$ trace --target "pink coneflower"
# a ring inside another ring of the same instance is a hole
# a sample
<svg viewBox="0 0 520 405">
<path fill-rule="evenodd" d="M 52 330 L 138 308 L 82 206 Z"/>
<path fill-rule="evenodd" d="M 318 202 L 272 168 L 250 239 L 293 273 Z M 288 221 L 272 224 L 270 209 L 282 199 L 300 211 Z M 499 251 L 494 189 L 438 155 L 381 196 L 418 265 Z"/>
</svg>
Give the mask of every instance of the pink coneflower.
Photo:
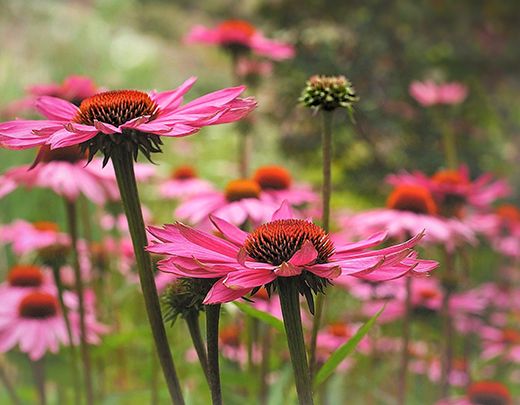
<svg viewBox="0 0 520 405">
<path fill-rule="evenodd" d="M 185 42 L 189 44 L 194 43 L 201 43 L 209 45 L 218 45 L 236 54 L 245 53 L 251 51 L 258 55 L 268 57 L 274 60 L 280 60 L 294 57 L 295 52 L 294 47 L 285 43 L 265 38 L 253 25 L 246 21 L 240 20 L 227 20 L 220 23 L 217 27 L 213 29 L 198 25 L 193 27 L 185 38 Z"/>
<path fill-rule="evenodd" d="M 35 164 L 31 165 L 23 165 L 10 169 L 0 177 L 0 199 L 21 185 L 29 190 L 35 187 L 52 189 L 57 194 L 65 197 L 70 201 L 74 201 L 82 194 L 95 203 L 100 205 L 109 200 L 119 200 L 119 193 L 114 173 L 108 170 L 102 173 L 102 159 L 93 159 L 90 165 L 86 166 L 87 160 L 85 154 L 81 152 L 78 146 L 72 146 L 61 148 L 51 149 L 49 145 L 43 145 L 40 150 Z"/>
<path fill-rule="evenodd" d="M 420 104 L 425 107 L 437 104 L 458 104 L 464 101 L 467 97 L 467 88 L 463 85 L 461 83 L 455 82 L 438 85 L 431 81 L 427 81 L 423 83 L 414 80 L 410 86 L 409 93 Z"/>
<path fill-rule="evenodd" d="M 27 109 L 34 109 L 37 98 L 41 96 L 51 96 L 67 100 L 78 106 L 84 99 L 106 90 L 97 86 L 92 79 L 86 76 L 76 75 L 70 75 L 60 84 L 53 83 L 33 85 L 25 91 L 30 95 L 23 99 L 12 102 L 4 111 L 7 116 L 15 116 L 20 112 Z"/>
<path fill-rule="evenodd" d="M 30 223 L 23 220 L 18 220 L 8 225 L 2 225 L 0 228 L 0 242 L 7 244 L 11 242 L 13 253 L 20 255 L 53 246 L 57 245 L 70 246 L 70 238 L 67 234 L 60 232 L 59 226 L 53 222 L 43 221 L 39 221 L 34 223 Z"/>
<path fill-rule="evenodd" d="M 313 293 L 321 292 L 329 281 L 341 276 L 351 276 L 373 280 L 386 280 L 407 276 L 423 276 L 436 267 L 439 263 L 415 259 L 417 254 L 410 249 L 424 236 L 420 234 L 402 244 L 375 251 L 365 250 L 384 241 L 385 233 L 376 234 L 360 242 L 346 244 L 342 246 L 335 246 L 325 231 L 311 222 L 294 218 L 288 204 L 284 203 L 273 215 L 270 222 L 260 225 L 250 234 L 217 217 L 210 218 L 225 239 L 191 228 L 181 223 L 166 225 L 165 229 L 149 228 L 150 233 L 160 241 L 146 248 L 151 252 L 169 256 L 159 263 L 159 269 L 182 277 L 219 278 L 205 299 L 205 304 L 228 302 L 239 298 L 264 286 L 271 291 L 281 279 L 296 283 L 300 292 L 309 300 Z"/>
<path fill-rule="evenodd" d="M 215 191 L 195 196 L 182 204 L 175 210 L 174 216 L 181 220 L 185 220 L 201 229 L 207 230 L 212 228 L 209 218 L 210 214 L 223 219 L 235 225 L 240 226 L 250 219 L 252 225 L 256 226 L 263 222 L 268 221 L 280 205 L 263 192 L 259 184 L 253 180 L 241 179 L 230 181 L 223 193 Z"/>
<path fill-rule="evenodd" d="M 159 185 L 159 193 L 161 197 L 171 199 L 187 198 L 213 191 L 214 187 L 212 183 L 204 179 L 198 178 L 196 170 L 192 165 L 183 165 L 175 168 L 173 171 L 170 179 Z"/>
<path fill-rule="evenodd" d="M 512 398 L 509 389 L 502 383 L 495 381 L 479 381 L 470 385 L 465 396 L 453 398 L 444 399 L 436 403 L 436 405 L 496 405 L 512 405 Z"/>
<path fill-rule="evenodd" d="M 273 165 L 263 166 L 258 168 L 253 175 L 253 180 L 257 182 L 267 196 L 271 196 L 278 206 L 285 200 L 292 206 L 298 206 L 304 204 L 317 202 L 319 198 L 313 191 L 306 187 L 294 187 L 292 178 L 288 170 L 281 166 Z"/>
<path fill-rule="evenodd" d="M 69 345 L 65 321 L 59 309 L 57 295 L 44 291 L 31 291 L 23 296 L 15 296 L 8 305 L 4 302 L 0 309 L 0 352 L 8 351 L 18 344 L 21 351 L 28 354 L 31 360 L 35 361 L 43 357 L 46 352 L 57 353 L 61 344 Z M 78 345 L 80 332 L 79 323 L 73 316 L 73 310 L 68 310 L 71 317 L 71 325 L 73 336 L 73 344 Z M 94 331 L 96 327 L 87 329 L 87 340 L 91 343 L 99 343 L 99 338 Z M 65 295 L 74 295 L 66 291 Z M 93 321 L 92 316 L 86 319 Z"/>
<path fill-rule="evenodd" d="M 402 184 L 394 188 L 387 200 L 387 208 L 370 210 L 342 220 L 341 223 L 344 229 L 349 229 L 358 236 L 365 237 L 375 232 L 387 230 L 388 236 L 397 240 L 404 240 L 407 236 L 416 234 L 422 230 L 426 230 L 425 242 L 444 245 L 451 250 L 457 245 L 466 242 L 474 244 L 477 242 L 472 230 L 457 219 L 437 217 L 437 206 L 431 194 L 427 188 L 418 185 Z"/>
<path fill-rule="evenodd" d="M 56 289 L 50 274 L 43 271 L 39 266 L 33 265 L 14 265 L 9 271 L 6 281 L 0 284 L 0 307 L 9 306 L 15 300 L 25 295 L 29 292 L 35 290 L 39 290 L 51 293 L 55 293 Z"/>
<path fill-rule="evenodd" d="M 482 339 L 481 343 L 483 348 L 481 352 L 481 357 L 485 360 L 500 356 L 503 356 L 506 360 L 511 361 L 516 363 L 520 363 L 520 331 L 507 327 L 499 329 L 493 327 L 483 326 L 479 331 L 479 335 Z"/>
<path fill-rule="evenodd" d="M 84 100 L 79 107 L 67 101 L 52 97 L 41 96 L 36 103 L 37 110 L 48 120 L 17 120 L 0 124 L 0 144 L 11 149 L 25 149 L 49 143 L 53 149 L 76 145 L 80 145 L 83 150 L 88 150 L 90 160 L 99 149 L 104 153 L 106 163 L 114 151 L 114 144 L 122 144 L 137 157 L 139 149 L 149 158 L 151 152 L 159 152 L 162 141 L 160 136 L 175 137 L 185 136 L 198 132 L 202 126 L 233 122 L 245 116 L 256 107 L 256 102 L 251 98 L 241 99 L 237 97 L 244 91 L 245 86 L 221 90 L 204 96 L 180 106 L 184 95 L 193 85 L 197 78 L 190 78 L 175 90 L 160 93 L 152 92 L 148 94 L 133 90 L 122 90 L 99 93 Z"/>
</svg>

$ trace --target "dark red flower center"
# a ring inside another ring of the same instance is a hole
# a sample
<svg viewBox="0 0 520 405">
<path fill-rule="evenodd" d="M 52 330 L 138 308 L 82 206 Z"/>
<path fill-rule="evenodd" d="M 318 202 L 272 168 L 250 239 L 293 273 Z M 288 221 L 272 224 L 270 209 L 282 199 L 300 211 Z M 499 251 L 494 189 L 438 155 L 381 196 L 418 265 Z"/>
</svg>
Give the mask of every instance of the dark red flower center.
<svg viewBox="0 0 520 405">
<path fill-rule="evenodd" d="M 481 381 L 473 384 L 468 388 L 468 396 L 471 403 L 483 405 L 509 405 L 511 402 L 511 396 L 507 387 L 499 382 L 491 381 Z"/>
<path fill-rule="evenodd" d="M 256 182 L 252 180 L 244 179 L 239 179 L 229 182 L 225 190 L 225 196 L 228 202 L 232 202 L 241 200 L 247 198 L 254 198 L 258 199 L 260 195 L 261 191 L 260 185 Z"/>
<path fill-rule="evenodd" d="M 22 287 L 37 287 L 41 285 L 43 281 L 42 273 L 39 267 L 34 265 L 16 265 L 10 270 L 7 278 L 8 282 L 11 286 Z"/>
<path fill-rule="evenodd" d="M 419 297 L 424 300 L 426 300 L 434 298 L 440 295 L 440 292 L 436 290 L 431 288 L 426 288 L 428 289 L 423 289 L 419 291 Z"/>
<path fill-rule="evenodd" d="M 262 189 L 267 190 L 265 189 L 284 190 L 290 187 L 292 181 L 291 177 L 289 173 L 285 168 L 281 166 L 265 166 L 258 168 L 252 179 L 259 183 Z"/>
<path fill-rule="evenodd" d="M 338 322 L 336 322 L 332 324 L 327 326 L 327 329 L 330 334 L 336 337 L 342 338 L 346 338 L 350 336 L 349 329 L 345 324 Z"/>
<path fill-rule="evenodd" d="M 144 116 L 149 116 L 153 119 L 156 118 L 160 111 L 158 105 L 145 93 L 133 90 L 119 90 L 99 93 L 82 101 L 76 114 L 73 121 L 80 124 L 89 125 L 94 125 L 95 121 L 111 124 L 117 127 L 133 119 Z"/>
<path fill-rule="evenodd" d="M 197 177 L 197 173 L 194 167 L 190 165 L 184 165 L 176 168 L 173 172 L 171 177 L 176 180 L 185 180 L 192 179 Z"/>
<path fill-rule="evenodd" d="M 502 331 L 503 337 L 502 335 L 502 340 L 506 343 L 515 345 L 520 344 L 520 332 L 515 329 L 511 328 L 504 328 Z"/>
<path fill-rule="evenodd" d="M 41 147 L 39 153 L 40 157 L 40 161 L 47 163 L 53 161 L 63 161 L 73 163 L 87 158 L 86 153 L 82 153 L 77 145 L 70 146 L 62 148 L 51 149 L 49 145 L 45 145 Z"/>
<path fill-rule="evenodd" d="M 431 179 L 435 183 L 439 185 L 454 185 L 467 184 L 467 181 L 462 177 L 461 173 L 455 170 L 441 170 L 434 174 Z"/>
<path fill-rule="evenodd" d="M 231 325 L 226 327 L 221 328 L 219 335 L 220 340 L 222 345 L 225 345 L 233 347 L 240 347 L 240 328 L 236 325 Z"/>
<path fill-rule="evenodd" d="M 19 313 L 21 317 L 33 319 L 43 319 L 52 317 L 56 315 L 58 310 L 57 301 L 55 297 L 49 293 L 37 292 L 32 292 L 22 299 L 19 305 Z"/>
<path fill-rule="evenodd" d="M 218 28 L 221 38 L 222 42 L 231 42 L 245 41 L 251 38 L 255 34 L 256 30 L 254 26 L 247 21 L 241 20 L 232 19 L 230 20 L 226 20 L 219 24 Z"/>
<path fill-rule="evenodd" d="M 33 225 L 34 229 L 38 231 L 45 232 L 52 232 L 56 233 L 59 232 L 59 227 L 56 223 L 48 221 L 37 221 L 33 223 Z"/>
<path fill-rule="evenodd" d="M 334 252 L 334 246 L 327 233 L 321 228 L 315 224 L 304 220 L 292 219 L 284 219 L 270 222 L 257 227 L 247 238 L 244 247 L 246 251 L 251 258 L 260 262 L 268 263 L 277 266 L 289 261 L 296 252 L 301 249 L 304 242 L 308 240 L 313 244 L 318 253 L 316 263 L 326 263 L 330 257 Z"/>
<path fill-rule="evenodd" d="M 391 209 L 406 211 L 409 211 L 422 214 L 435 215 L 437 212 L 437 207 L 433 198 L 429 190 L 421 186 L 409 185 L 404 184 L 396 186 L 389 196 L 387 200 L 386 206 Z"/>
<path fill-rule="evenodd" d="M 511 223 L 511 224 L 520 222 L 520 212 L 519 208 L 511 204 L 502 204 L 495 209 L 495 214 L 505 221 Z"/>
</svg>

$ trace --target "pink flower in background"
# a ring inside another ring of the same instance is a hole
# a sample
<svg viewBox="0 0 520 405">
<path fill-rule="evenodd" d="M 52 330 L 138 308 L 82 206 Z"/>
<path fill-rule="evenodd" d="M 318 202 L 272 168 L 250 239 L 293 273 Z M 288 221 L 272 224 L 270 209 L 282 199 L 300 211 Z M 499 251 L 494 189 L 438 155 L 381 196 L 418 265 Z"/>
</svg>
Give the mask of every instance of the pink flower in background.
<svg viewBox="0 0 520 405">
<path fill-rule="evenodd" d="M 286 202 L 273 215 L 270 222 L 258 227 L 250 234 L 217 217 L 210 218 L 225 239 L 180 224 L 166 225 L 164 229 L 150 227 L 149 232 L 159 240 L 147 247 L 148 251 L 169 256 L 159 263 L 159 269 L 182 277 L 219 278 L 205 299 L 206 304 L 227 302 L 240 298 L 258 287 L 272 283 L 280 277 L 314 277 L 316 282 L 324 283 L 341 276 L 352 276 L 372 280 L 386 280 L 407 276 L 421 277 L 438 266 L 438 262 L 419 260 L 412 249 L 424 235 L 420 234 L 405 243 L 374 251 L 365 250 L 384 242 L 385 233 L 376 234 L 365 240 L 340 246 L 334 246 L 329 237 L 321 228 L 311 222 L 295 219 Z"/>
<path fill-rule="evenodd" d="M 241 337 L 245 335 L 242 333 L 243 328 L 235 324 L 230 325 L 221 327 L 219 333 L 219 349 L 224 357 L 243 366 L 246 366 L 248 361 L 248 350 Z M 261 361 L 261 353 L 259 349 L 256 345 L 253 345 L 252 354 L 254 364 L 259 364 Z"/>
<path fill-rule="evenodd" d="M 412 97 L 420 104 L 425 107 L 437 104 L 458 104 L 464 101 L 467 97 L 467 87 L 457 82 L 455 82 L 437 85 L 432 81 L 429 80 L 424 82 L 415 81 L 410 85 L 409 92 Z"/>
<path fill-rule="evenodd" d="M 55 245 L 59 245 L 70 246 L 70 238 L 67 234 L 60 232 L 58 225 L 52 222 L 42 221 L 31 223 L 21 220 L 17 220 L 11 224 L 0 226 L 0 242 L 5 244 L 12 243 L 12 249 L 15 254 L 20 255 Z"/>
<path fill-rule="evenodd" d="M 198 25 L 194 26 L 184 39 L 187 44 L 197 43 L 201 43 L 209 45 L 218 45 L 230 50 L 235 53 L 242 53 L 250 51 L 258 55 L 268 57 L 274 60 L 279 60 L 288 59 L 294 57 L 295 51 L 293 46 L 282 42 L 268 39 L 263 36 L 253 25 L 246 21 L 240 20 L 227 20 L 220 23 L 217 27 L 213 29 Z"/>
<path fill-rule="evenodd" d="M 507 361 L 511 361 L 516 363 L 520 363 L 520 331 L 513 328 L 506 327 L 500 329 L 487 326 L 483 326 L 479 331 L 479 335 L 481 339 L 482 350 L 480 354 L 482 359 L 487 360 L 497 357 L 504 357 Z"/>
<path fill-rule="evenodd" d="M 19 264 L 12 267 L 9 271 L 6 281 L 0 284 L 0 307 L 8 305 L 14 300 L 24 296 L 29 292 L 37 290 L 53 293 L 57 291 L 52 277 L 49 272 L 46 272 L 38 266 L 34 265 L 21 265 Z"/>
<path fill-rule="evenodd" d="M 214 190 L 213 184 L 206 180 L 197 177 L 197 173 L 194 167 L 190 165 L 183 165 L 174 169 L 170 179 L 160 184 L 159 189 L 159 193 L 161 197 L 171 199 L 176 199 L 196 196 L 196 195 L 208 193 Z"/>
<path fill-rule="evenodd" d="M 96 204 L 101 205 L 110 200 L 120 200 L 117 184 L 113 170 L 108 169 L 105 171 L 101 170 L 102 166 L 102 159 L 93 159 L 91 164 L 87 166 L 87 160 L 76 145 L 62 148 L 52 149 L 47 145 L 43 145 L 40 150 L 35 165 L 24 165 L 9 169 L 0 178 L 0 198 L 4 197 L 18 187 L 22 186 L 28 189 L 37 188 L 50 188 L 57 194 L 65 197 L 70 201 L 75 201 L 81 193 Z"/>
<path fill-rule="evenodd" d="M 90 77 L 78 75 L 70 75 L 60 84 L 53 83 L 33 85 L 26 90 L 29 96 L 21 100 L 13 102 L 4 109 L 4 114 L 8 116 L 14 116 L 23 111 L 29 109 L 35 109 L 35 104 L 38 97 L 43 96 L 50 96 L 60 98 L 69 101 L 77 106 L 86 98 L 90 97 L 99 92 L 107 91 L 106 89 L 98 87 Z"/>
<path fill-rule="evenodd" d="M 444 399 L 436 403 L 435 405 L 473 405 L 477 404 L 502 405 L 511 405 L 513 404 L 510 390 L 502 383 L 495 381 L 477 381 L 470 385 L 465 396 Z"/>
<path fill-rule="evenodd" d="M 273 63 L 269 61 L 265 60 L 258 60 L 245 57 L 242 57 L 238 59 L 236 67 L 236 72 L 239 76 L 250 80 L 259 78 L 263 76 L 268 76 L 272 73 L 273 69 Z"/>
<path fill-rule="evenodd" d="M 253 180 L 239 179 L 230 182 L 227 186 L 224 192 L 208 192 L 189 199 L 179 206 L 174 213 L 174 217 L 188 222 L 196 226 L 201 229 L 208 230 L 212 228 L 209 216 L 210 214 L 223 219 L 235 225 L 240 226 L 244 224 L 249 219 L 254 227 L 263 222 L 268 221 L 279 206 L 278 202 L 273 201 L 269 196 L 262 192 L 260 185 Z"/>
<path fill-rule="evenodd" d="M 0 145 L 12 149 L 25 149 L 49 143 L 53 149 L 80 144 L 96 150 L 102 147 L 105 137 L 109 136 L 130 142 L 130 135 L 147 134 L 143 142 L 153 143 L 151 152 L 160 147 L 160 136 L 174 137 L 185 136 L 198 132 L 202 126 L 233 122 L 240 119 L 256 108 L 256 102 L 251 98 L 241 99 L 237 97 L 244 91 L 245 86 L 217 91 L 199 98 L 181 106 L 184 94 L 192 87 L 196 79 L 192 77 L 175 90 L 160 93 L 152 92 L 148 94 L 133 90 L 124 90 L 99 93 L 84 100 L 79 107 L 65 100 L 44 96 L 37 99 L 36 108 L 48 120 L 21 120 L 11 121 L 0 124 Z"/>
</svg>

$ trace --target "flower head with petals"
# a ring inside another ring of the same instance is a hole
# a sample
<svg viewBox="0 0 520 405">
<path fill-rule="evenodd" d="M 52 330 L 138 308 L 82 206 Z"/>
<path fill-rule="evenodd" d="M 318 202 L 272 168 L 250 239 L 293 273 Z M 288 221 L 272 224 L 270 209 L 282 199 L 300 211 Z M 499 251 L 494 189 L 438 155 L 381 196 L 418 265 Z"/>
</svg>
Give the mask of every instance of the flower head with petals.
<svg viewBox="0 0 520 405">
<path fill-rule="evenodd" d="M 272 293 L 281 279 L 291 278 L 301 294 L 307 298 L 311 311 L 313 307 L 313 293 L 322 292 L 329 281 L 342 276 L 352 276 L 372 280 L 385 280 L 408 276 L 423 276 L 438 266 L 438 262 L 419 260 L 412 249 L 422 237 L 422 233 L 402 244 L 375 251 L 365 250 L 384 241 L 387 235 L 382 231 L 360 242 L 335 246 L 325 231 L 311 222 L 294 218 L 286 201 L 273 215 L 271 221 L 258 227 L 250 235 L 218 217 L 211 217 L 212 222 L 225 239 L 180 224 L 166 225 L 164 229 L 150 228 L 149 232 L 158 240 L 146 249 L 151 252 L 169 256 L 158 264 L 161 271 L 170 272 L 182 277 L 209 278 L 219 278 L 206 297 L 205 304 L 211 304 L 233 301 L 264 286 Z"/>
</svg>

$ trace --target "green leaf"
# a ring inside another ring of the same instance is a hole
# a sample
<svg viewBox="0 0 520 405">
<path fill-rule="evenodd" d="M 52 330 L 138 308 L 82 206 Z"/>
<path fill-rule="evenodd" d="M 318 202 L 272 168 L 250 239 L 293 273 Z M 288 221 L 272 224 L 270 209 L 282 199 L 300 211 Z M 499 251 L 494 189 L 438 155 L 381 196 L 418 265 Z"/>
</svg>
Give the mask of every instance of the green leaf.
<svg viewBox="0 0 520 405">
<path fill-rule="evenodd" d="M 285 335 L 285 330 L 283 322 L 279 319 L 268 313 L 257 309 L 249 305 L 242 303 L 234 301 L 233 303 L 240 309 L 247 314 L 264 322 L 281 332 Z"/>
<path fill-rule="evenodd" d="M 380 315 L 386 307 L 386 303 L 385 306 L 373 317 L 362 326 L 358 330 L 346 343 L 341 346 L 334 352 L 331 355 L 327 361 L 323 365 L 318 372 L 315 379 L 314 386 L 316 388 L 329 377 L 343 360 L 351 353 L 352 353 L 362 339 L 373 326 Z"/>
</svg>

